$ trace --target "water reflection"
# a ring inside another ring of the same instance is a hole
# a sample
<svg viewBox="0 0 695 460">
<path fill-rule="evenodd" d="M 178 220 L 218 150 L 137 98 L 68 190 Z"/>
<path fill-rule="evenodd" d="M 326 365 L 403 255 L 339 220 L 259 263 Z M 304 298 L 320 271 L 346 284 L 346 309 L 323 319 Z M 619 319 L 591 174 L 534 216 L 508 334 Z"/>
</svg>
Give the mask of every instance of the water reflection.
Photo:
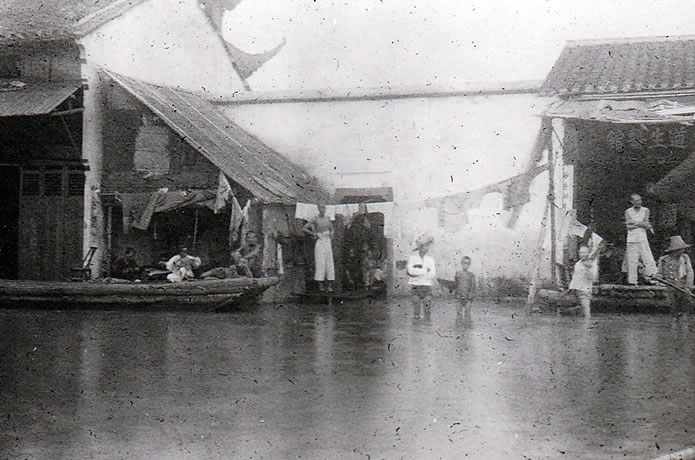
<svg viewBox="0 0 695 460">
<path fill-rule="evenodd" d="M 695 398 L 691 387 L 695 377 L 695 341 L 687 323 L 674 325 L 668 316 L 596 315 L 589 319 L 523 314 L 523 305 L 476 303 L 471 311 L 458 315 L 454 302 L 440 301 L 433 307 L 430 320 L 413 320 L 408 299 L 383 302 L 324 305 L 267 305 L 251 311 L 223 315 L 96 312 L 44 312 L 0 311 L 2 396 L 2 457 L 73 458 L 152 457 L 156 458 L 285 457 L 335 458 L 355 456 L 423 458 L 504 458 L 525 456 L 536 458 L 603 458 L 613 456 L 644 458 L 686 446 L 695 411 Z"/>
</svg>

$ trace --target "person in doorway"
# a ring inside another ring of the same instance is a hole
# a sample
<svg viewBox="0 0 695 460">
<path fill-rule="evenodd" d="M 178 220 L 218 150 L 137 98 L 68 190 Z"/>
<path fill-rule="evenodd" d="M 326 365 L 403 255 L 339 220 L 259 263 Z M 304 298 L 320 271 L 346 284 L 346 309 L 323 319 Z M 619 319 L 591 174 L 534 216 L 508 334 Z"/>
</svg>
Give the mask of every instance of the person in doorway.
<svg viewBox="0 0 695 460">
<path fill-rule="evenodd" d="M 141 279 L 143 275 L 143 271 L 136 259 L 136 252 L 134 248 L 128 247 L 121 256 L 120 256 L 114 261 L 113 268 L 113 274 L 115 278 L 133 281 Z"/>
<path fill-rule="evenodd" d="M 319 215 L 313 218 L 303 226 L 303 231 L 316 239 L 314 250 L 315 272 L 314 279 L 318 284 L 320 291 L 324 291 L 333 292 L 332 284 L 335 280 L 335 272 L 332 247 L 333 226 L 330 220 L 325 214 L 325 205 L 319 205 Z"/>
<path fill-rule="evenodd" d="M 678 319 L 683 315 L 688 313 L 692 308 L 693 303 L 691 293 L 693 287 L 694 277 L 693 269 L 690 258 L 685 251 L 693 245 L 686 244 L 683 240 L 682 236 L 671 236 L 669 247 L 665 250 L 665 254 L 658 260 L 658 274 L 668 282 L 674 286 L 670 288 L 671 304 L 671 314 Z"/>
<path fill-rule="evenodd" d="M 475 275 L 469 271 L 471 263 L 471 258 L 468 256 L 464 256 L 461 260 L 461 270 L 456 272 L 455 277 L 456 292 L 459 302 L 457 306 L 457 314 L 461 315 L 463 307 L 465 307 L 467 314 L 470 309 L 476 285 Z"/>
<path fill-rule="evenodd" d="M 195 277 L 193 270 L 201 266 L 201 259 L 195 256 L 189 255 L 187 247 L 183 247 L 180 252 L 180 253 L 174 256 L 166 262 L 166 268 L 171 272 L 166 278 L 171 282 L 180 282 Z"/>
<path fill-rule="evenodd" d="M 569 290 L 574 291 L 584 316 L 588 318 L 591 316 L 591 298 L 594 283 L 598 282 L 599 273 L 598 268 L 597 253 L 593 253 L 587 245 L 581 245 L 578 251 L 579 259 L 575 264 L 571 280 L 569 286 Z"/>
<path fill-rule="evenodd" d="M 434 242 L 433 238 L 429 236 L 423 235 L 416 241 L 415 251 L 409 256 L 407 264 L 407 273 L 409 277 L 409 282 L 413 295 L 413 302 L 414 318 L 420 318 L 421 310 L 424 310 L 425 319 L 429 319 L 432 300 L 432 286 L 436 276 L 435 259 L 428 253 Z"/>
<path fill-rule="evenodd" d="M 632 206 L 626 210 L 624 215 L 627 234 L 626 260 L 628 277 L 628 284 L 633 285 L 638 285 L 638 269 L 640 262 L 643 264 L 643 276 L 648 279 L 657 272 L 656 264 L 650 248 L 647 231 L 654 233 L 650 220 L 649 209 L 643 206 L 641 197 L 638 193 L 633 193 L 630 198 Z"/>
</svg>

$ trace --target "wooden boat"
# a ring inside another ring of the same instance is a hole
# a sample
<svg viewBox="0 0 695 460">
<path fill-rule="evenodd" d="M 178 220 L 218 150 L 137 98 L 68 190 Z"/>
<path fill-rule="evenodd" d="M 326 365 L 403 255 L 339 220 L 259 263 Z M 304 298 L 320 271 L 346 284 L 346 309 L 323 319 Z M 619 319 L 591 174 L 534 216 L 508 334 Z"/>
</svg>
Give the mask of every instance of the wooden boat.
<svg viewBox="0 0 695 460">
<path fill-rule="evenodd" d="M 604 312 L 608 311 L 665 313 L 669 312 L 673 299 L 671 290 L 664 286 L 654 285 L 634 286 L 614 284 L 601 284 L 594 287 L 592 298 L 592 311 Z M 574 294 L 564 291 L 549 289 L 540 289 L 537 293 L 534 305 L 542 310 L 566 309 L 578 305 Z"/>
<path fill-rule="evenodd" d="M 77 282 L 18 280 L 0 280 L 0 307 L 30 307 L 72 309 L 80 308 L 93 309 L 140 309 L 214 311 L 224 311 L 244 303 L 253 301 L 264 291 L 280 281 L 280 277 L 267 277 L 265 278 L 245 278 L 218 280 L 189 280 L 179 283 L 169 283 L 165 281 L 145 282 L 130 282 L 101 280 Z"/>
</svg>

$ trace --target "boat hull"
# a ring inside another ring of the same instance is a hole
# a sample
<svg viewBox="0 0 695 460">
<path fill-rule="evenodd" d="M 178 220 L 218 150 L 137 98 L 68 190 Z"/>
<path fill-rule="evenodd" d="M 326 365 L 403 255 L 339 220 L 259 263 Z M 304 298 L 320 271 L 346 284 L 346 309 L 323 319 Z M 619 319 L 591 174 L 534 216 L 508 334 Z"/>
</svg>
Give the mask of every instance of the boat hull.
<svg viewBox="0 0 695 460">
<path fill-rule="evenodd" d="M 669 313 L 673 299 L 672 294 L 668 288 L 661 286 L 633 286 L 610 284 L 603 284 L 594 287 L 594 291 L 592 296 L 591 309 L 595 312 L 624 312 L 647 313 Z M 568 308 L 578 305 L 574 294 L 556 290 L 546 289 L 540 289 L 537 294 L 536 305 L 542 309 Z"/>
<path fill-rule="evenodd" d="M 72 282 L 62 282 L 19 280 L 0 280 L 0 303 L 1 307 L 80 309 L 150 309 L 173 310 L 222 311 L 254 300 L 264 291 L 279 282 L 279 277 L 245 278 L 225 280 L 197 280 L 178 283 L 157 282 L 141 283 L 108 282 L 104 281 Z"/>
</svg>

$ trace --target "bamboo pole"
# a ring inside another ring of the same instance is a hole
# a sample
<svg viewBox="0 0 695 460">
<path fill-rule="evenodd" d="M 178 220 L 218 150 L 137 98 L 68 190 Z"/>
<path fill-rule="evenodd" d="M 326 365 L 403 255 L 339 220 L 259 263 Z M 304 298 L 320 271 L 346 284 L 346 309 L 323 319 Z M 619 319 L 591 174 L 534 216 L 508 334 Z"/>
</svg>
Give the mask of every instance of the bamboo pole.
<svg viewBox="0 0 695 460">
<path fill-rule="evenodd" d="M 199 216 L 199 211 L 197 208 L 195 211 L 194 229 L 193 234 L 192 248 L 192 252 L 194 255 L 196 251 L 197 237 L 198 230 Z"/>
<path fill-rule="evenodd" d="M 527 300 L 527 306 L 531 306 L 535 301 L 539 283 L 539 276 L 540 268 L 543 256 L 543 246 L 545 239 L 547 222 L 549 213 L 552 213 L 552 205 L 549 199 L 546 202 L 546 206 L 539 233 L 538 243 L 536 247 L 537 254 L 534 261 L 529 284 L 529 290 Z"/>
<path fill-rule="evenodd" d="M 106 263 L 106 276 L 111 278 L 111 274 L 112 252 L 112 236 L 113 230 L 112 228 L 113 210 L 112 206 L 107 206 L 107 221 L 106 226 L 107 240 Z"/>
<path fill-rule="evenodd" d="M 551 237 L 550 246 L 550 256 L 551 278 L 553 285 L 557 285 L 556 260 L 556 215 L 554 207 L 555 203 L 555 162 L 556 158 L 554 150 L 551 144 L 548 155 L 549 169 L 549 186 L 548 195 L 550 218 L 550 233 Z"/>
</svg>

